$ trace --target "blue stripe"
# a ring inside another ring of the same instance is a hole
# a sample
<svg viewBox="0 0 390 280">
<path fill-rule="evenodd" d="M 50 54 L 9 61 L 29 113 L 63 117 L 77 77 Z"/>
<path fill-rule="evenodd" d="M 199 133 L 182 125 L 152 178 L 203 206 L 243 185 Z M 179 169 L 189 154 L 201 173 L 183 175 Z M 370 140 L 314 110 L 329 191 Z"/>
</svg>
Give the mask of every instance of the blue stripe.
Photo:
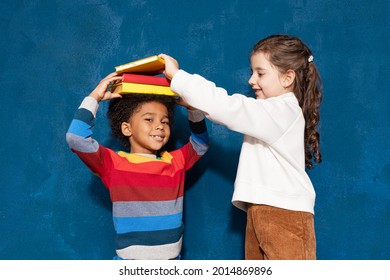
<svg viewBox="0 0 390 280">
<path fill-rule="evenodd" d="M 117 232 L 117 233 L 121 234 L 130 232 L 143 231 L 153 231 L 171 229 L 180 227 L 182 223 L 182 212 L 171 215 L 159 216 L 137 217 L 113 217 L 114 226 Z"/>
<path fill-rule="evenodd" d="M 209 137 L 207 132 L 207 131 L 200 134 L 191 133 L 193 140 L 199 143 L 204 145 L 208 145 L 209 143 Z"/>
<path fill-rule="evenodd" d="M 79 136 L 86 138 L 92 135 L 92 127 L 86 123 L 77 119 L 73 119 L 68 130 L 68 133 L 72 133 Z"/>
<path fill-rule="evenodd" d="M 181 226 L 177 228 L 166 230 L 157 231 L 139 232 L 133 232 L 116 235 L 116 249 L 123 249 L 127 247 L 135 245 L 152 246 L 162 245 L 166 244 L 170 244 L 178 242 L 183 234 L 184 227 L 182 223 Z"/>
<path fill-rule="evenodd" d="M 86 123 L 90 125 L 90 126 L 94 126 L 94 120 L 95 118 L 92 112 L 84 108 L 79 108 L 76 112 L 74 116 L 74 119 L 77 119 Z"/>
</svg>

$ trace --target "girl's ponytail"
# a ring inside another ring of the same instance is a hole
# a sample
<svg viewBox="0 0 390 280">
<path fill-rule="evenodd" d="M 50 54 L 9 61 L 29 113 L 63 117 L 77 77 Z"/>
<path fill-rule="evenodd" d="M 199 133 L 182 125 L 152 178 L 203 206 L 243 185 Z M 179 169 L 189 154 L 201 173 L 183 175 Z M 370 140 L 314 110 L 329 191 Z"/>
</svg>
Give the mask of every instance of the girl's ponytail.
<svg viewBox="0 0 390 280">
<path fill-rule="evenodd" d="M 321 153 L 319 148 L 320 142 L 320 136 L 317 128 L 320 118 L 320 114 L 319 109 L 322 99 L 322 84 L 316 65 L 312 62 L 308 62 L 308 70 L 305 82 L 306 87 L 303 96 L 301 103 L 301 107 L 305 118 L 306 123 L 305 130 L 305 159 L 307 168 L 312 169 L 313 167 L 313 162 L 317 164 L 321 163 L 322 159 Z"/>
</svg>

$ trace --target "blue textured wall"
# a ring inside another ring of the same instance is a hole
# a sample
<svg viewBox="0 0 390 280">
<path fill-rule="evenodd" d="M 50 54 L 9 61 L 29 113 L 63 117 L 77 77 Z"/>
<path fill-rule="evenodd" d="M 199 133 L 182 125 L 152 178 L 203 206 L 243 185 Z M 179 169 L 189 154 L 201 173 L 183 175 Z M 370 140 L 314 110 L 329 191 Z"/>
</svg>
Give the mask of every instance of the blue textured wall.
<svg viewBox="0 0 390 280">
<path fill-rule="evenodd" d="M 123 1 L 92 0 L 86 1 L 7 1 L 2 1 L 0 17 L 1 88 L 0 105 L 1 156 L 0 171 L 0 259 L 111 259 L 114 254 L 114 240 L 108 193 L 102 185 L 66 146 L 65 133 L 78 104 L 115 65 L 162 52 L 175 56 L 186 71 L 199 73 L 233 92 L 250 92 L 246 82 L 249 76 L 248 54 L 253 44 L 261 38 L 273 33 L 289 33 L 301 37 L 312 49 L 324 82 L 324 99 L 321 111 L 321 137 L 324 162 L 309 173 L 317 190 L 316 224 L 319 259 L 390 259 L 390 141 L 389 117 L 390 57 L 390 5 L 388 0 L 341 1 L 337 0 L 217 1 L 149 1 L 145 0 Z M 189 173 L 185 212 L 186 226 L 183 257 L 187 259 L 241 259 L 243 255 L 243 242 L 245 214 L 231 206 L 230 200 L 242 136 L 219 125 L 208 122 L 212 146 L 206 157 Z M 105 115 L 107 104 L 101 104 L 94 136 L 106 145 L 116 144 L 110 137 Z M 181 145 L 188 133 L 184 111 L 178 109 L 174 145 Z"/>
</svg>

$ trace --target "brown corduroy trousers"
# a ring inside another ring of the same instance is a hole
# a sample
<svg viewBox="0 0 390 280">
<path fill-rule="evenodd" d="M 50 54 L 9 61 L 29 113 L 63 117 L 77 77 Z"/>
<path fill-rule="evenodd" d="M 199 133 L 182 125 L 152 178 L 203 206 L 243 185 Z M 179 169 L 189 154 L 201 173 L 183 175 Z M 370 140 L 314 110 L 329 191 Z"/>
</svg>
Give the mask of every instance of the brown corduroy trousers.
<svg viewBox="0 0 390 280">
<path fill-rule="evenodd" d="M 314 225 L 314 215 L 308 212 L 294 211 L 279 208 L 265 205 L 260 205 L 252 204 L 248 206 L 247 215 L 247 220 L 245 244 L 245 259 L 250 260 L 258 259 L 265 260 L 316 260 L 316 241 Z"/>
</svg>

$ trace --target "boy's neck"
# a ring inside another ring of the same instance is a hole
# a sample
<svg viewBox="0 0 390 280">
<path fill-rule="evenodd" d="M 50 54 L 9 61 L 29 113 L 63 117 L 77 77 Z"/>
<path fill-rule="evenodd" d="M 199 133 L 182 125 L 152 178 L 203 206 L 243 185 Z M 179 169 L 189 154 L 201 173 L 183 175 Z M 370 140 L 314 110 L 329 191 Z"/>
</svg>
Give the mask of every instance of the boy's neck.
<svg viewBox="0 0 390 280">
<path fill-rule="evenodd" d="M 147 157 L 156 159 L 158 157 L 154 154 L 150 154 L 140 153 L 133 153 L 135 154 Z"/>
</svg>

